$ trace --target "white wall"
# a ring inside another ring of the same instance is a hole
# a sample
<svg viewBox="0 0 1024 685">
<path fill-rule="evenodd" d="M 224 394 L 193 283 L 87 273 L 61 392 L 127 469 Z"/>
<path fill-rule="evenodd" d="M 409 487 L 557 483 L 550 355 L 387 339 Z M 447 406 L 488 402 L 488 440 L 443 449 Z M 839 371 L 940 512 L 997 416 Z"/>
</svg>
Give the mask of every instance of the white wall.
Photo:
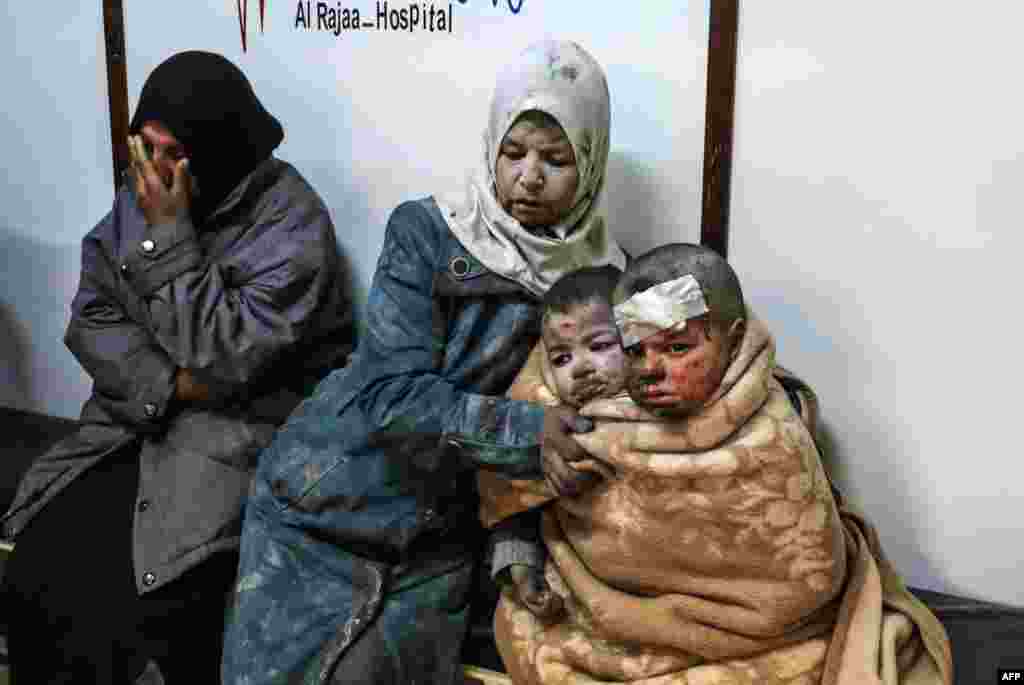
<svg viewBox="0 0 1024 685">
<path fill-rule="evenodd" d="M 64 416 L 76 416 L 89 391 L 88 380 L 61 341 L 77 284 L 79 264 L 79 240 L 110 207 L 113 194 L 105 67 L 103 62 L 101 3 L 70 3 L 56 11 L 7 0 L 0 16 L 0 61 L 3 65 L 3 101 L 0 107 L 0 352 L 0 405 L 44 411 Z"/>
<path fill-rule="evenodd" d="M 742 2 L 730 253 L 753 305 L 777 333 L 781 360 L 811 381 L 821 396 L 840 484 L 878 523 L 887 552 L 912 585 L 1024 605 L 1016 568 L 1024 566 L 1016 484 L 1023 476 L 1011 434 L 1014 389 L 1020 384 L 1012 261 L 1022 246 L 1012 187 L 1024 179 L 1016 28 L 1024 12 L 996 1 L 947 9 L 915 1 L 898 5 L 871 0 L 856 5 Z M 455 5 L 456 31 L 452 36 L 366 32 L 340 37 L 294 30 L 294 2 L 269 1 L 264 35 L 258 34 L 257 0 L 249 2 L 249 52 L 240 49 L 234 0 L 188 0 L 160 3 L 126 0 L 130 94 L 133 106 L 146 73 L 174 51 L 193 47 L 220 51 L 243 67 L 266 105 L 287 128 L 281 156 L 295 163 L 327 200 L 362 289 L 368 286 L 389 210 L 402 199 L 426 195 L 458 182 L 474 156 L 495 71 L 500 63 L 543 34 L 578 39 L 606 65 L 614 99 L 609 214 L 625 246 L 639 252 L 665 241 L 698 240 L 706 17 L 704 4 L 526 0 L 518 17 L 484 0 Z M 110 202 L 109 143 L 98 7 L 55 14 L 48 23 L 25 21 L 39 11 L 9 0 L 0 38 L 14 59 L 0 136 L 3 151 L 0 299 L 1 402 L 71 417 L 87 394 L 87 381 L 59 340 L 77 277 L 77 240 L 106 210 Z M 372 12 L 370 0 L 349 3 Z"/>
<path fill-rule="evenodd" d="M 869 0 L 856 3 L 742 3 L 730 255 L 758 312 L 778 334 L 780 359 L 811 380 L 821 397 L 829 431 L 837 447 L 841 486 L 866 509 L 880 528 L 884 548 L 911 584 L 1024 606 L 1023 488 L 1024 471 L 1016 436 L 1023 368 L 1015 345 L 1021 333 L 1016 277 L 1024 244 L 1019 200 L 1024 179 L 1024 96 L 1018 75 L 1024 56 L 1018 34 L 1024 11 L 1015 3 L 985 2 L 966 5 Z"/>
</svg>

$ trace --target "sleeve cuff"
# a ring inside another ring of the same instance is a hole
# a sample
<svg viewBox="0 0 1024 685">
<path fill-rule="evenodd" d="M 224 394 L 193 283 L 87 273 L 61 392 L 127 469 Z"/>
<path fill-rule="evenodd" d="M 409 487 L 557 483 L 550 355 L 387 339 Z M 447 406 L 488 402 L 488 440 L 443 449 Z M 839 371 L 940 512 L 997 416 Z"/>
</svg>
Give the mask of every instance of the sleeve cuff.
<svg viewBox="0 0 1024 685">
<path fill-rule="evenodd" d="M 157 225 L 150 228 L 134 249 L 129 251 L 120 267 L 126 279 L 140 296 L 147 297 L 164 285 L 183 274 L 198 267 L 202 261 L 202 255 L 196 237 L 195 229 L 190 220 L 186 219 L 181 221 Z"/>
<path fill-rule="evenodd" d="M 522 540 L 508 538 L 500 540 L 494 543 L 491 571 L 491 578 L 497 581 L 502 571 L 511 566 L 517 564 L 529 566 L 536 569 L 543 569 L 546 558 L 546 553 L 541 542 Z"/>
<path fill-rule="evenodd" d="M 143 388 L 137 401 L 139 413 L 139 419 L 141 423 L 160 423 L 166 415 L 175 395 L 176 377 L 177 368 L 173 364 L 167 363 L 156 370 L 152 376 L 152 382 Z"/>
<path fill-rule="evenodd" d="M 541 537 L 539 510 L 529 510 L 504 520 L 494 527 L 491 537 L 491 577 L 496 580 L 503 570 L 514 564 L 522 564 L 538 569 L 542 569 L 548 556 Z"/>
<path fill-rule="evenodd" d="M 539 436 L 543 427 L 544 407 L 525 401 L 484 398 L 481 410 L 471 414 L 467 420 L 477 430 L 461 433 L 451 433 L 446 436 L 449 446 L 457 448 L 460 455 L 475 466 L 490 469 L 514 478 L 542 478 L 542 472 Z"/>
<path fill-rule="evenodd" d="M 163 424 L 173 402 L 175 387 L 175 366 L 169 365 L 151 372 L 147 383 L 136 388 L 134 396 L 122 398 L 116 398 L 94 389 L 93 398 L 108 415 L 138 431 L 146 432 L 158 430 Z"/>
</svg>

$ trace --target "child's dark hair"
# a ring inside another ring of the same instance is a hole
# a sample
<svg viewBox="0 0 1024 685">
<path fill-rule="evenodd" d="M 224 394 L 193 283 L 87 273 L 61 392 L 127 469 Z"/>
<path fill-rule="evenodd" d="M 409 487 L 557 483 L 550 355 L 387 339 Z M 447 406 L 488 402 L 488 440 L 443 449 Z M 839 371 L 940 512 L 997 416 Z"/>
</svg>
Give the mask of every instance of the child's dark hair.
<svg viewBox="0 0 1024 685">
<path fill-rule="evenodd" d="M 708 308 L 710 320 L 720 324 L 730 325 L 734 320 L 746 318 L 745 304 L 738 277 L 725 259 L 709 248 L 689 243 L 672 243 L 655 248 L 635 259 L 629 266 L 619 281 L 614 294 L 614 302 L 618 304 L 635 294 L 661 283 L 677 279 L 689 274 L 694 276 L 701 288 Z"/>
<path fill-rule="evenodd" d="M 612 294 L 622 273 L 618 268 L 612 265 L 596 267 L 586 267 L 567 273 L 557 280 L 545 294 L 542 301 L 545 316 L 552 312 L 567 314 L 571 308 L 596 301 L 611 303 Z"/>
</svg>

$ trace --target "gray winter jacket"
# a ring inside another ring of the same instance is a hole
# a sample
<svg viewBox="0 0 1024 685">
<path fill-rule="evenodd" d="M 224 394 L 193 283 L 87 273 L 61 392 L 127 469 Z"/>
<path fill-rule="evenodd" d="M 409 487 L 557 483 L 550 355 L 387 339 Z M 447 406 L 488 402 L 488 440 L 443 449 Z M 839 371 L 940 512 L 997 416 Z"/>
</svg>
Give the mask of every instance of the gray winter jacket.
<svg viewBox="0 0 1024 685">
<path fill-rule="evenodd" d="M 331 221 L 322 200 L 291 165 L 270 157 L 243 180 L 197 230 L 190 220 L 148 227 L 128 183 L 118 193 L 113 209 L 83 240 L 81 278 L 64 342 L 93 380 L 93 392 L 81 411 L 82 428 L 37 459 L 23 479 L 11 508 L 3 518 L 5 537 L 15 538 L 36 512 L 89 467 L 133 441 L 140 447 L 140 476 L 134 523 L 133 550 L 136 581 L 140 593 L 158 588 L 214 553 L 238 545 L 242 510 L 256 458 L 303 395 L 330 369 L 343 364 L 353 344 L 352 311 Z M 176 369 L 184 368 L 213 389 L 214 400 L 187 404 L 174 399 Z"/>
</svg>

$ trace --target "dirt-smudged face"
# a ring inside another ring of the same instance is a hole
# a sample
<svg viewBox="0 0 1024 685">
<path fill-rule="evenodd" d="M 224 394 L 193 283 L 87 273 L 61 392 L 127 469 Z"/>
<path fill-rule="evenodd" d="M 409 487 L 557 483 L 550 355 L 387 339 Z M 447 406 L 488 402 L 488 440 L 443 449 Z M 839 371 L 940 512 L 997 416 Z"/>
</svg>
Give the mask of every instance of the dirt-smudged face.
<svg viewBox="0 0 1024 685">
<path fill-rule="evenodd" d="M 710 324 L 707 315 L 687 320 L 684 327 L 665 329 L 644 338 L 626 350 L 629 363 L 628 391 L 633 400 L 645 408 L 667 416 L 685 416 L 698 410 L 717 390 L 733 357 L 733 351 L 741 338 L 743 329 L 741 321 L 735 322 L 731 328 Z"/>
<path fill-rule="evenodd" d="M 555 379 L 557 396 L 565 403 L 578 407 L 595 398 L 613 396 L 625 390 L 627 360 L 622 349 L 618 330 L 614 322 L 611 306 L 603 301 L 576 305 L 566 313 L 550 312 L 545 316 L 542 336 L 548 361 Z"/>
<path fill-rule="evenodd" d="M 546 127 L 527 120 L 520 120 L 509 129 L 502 141 L 497 159 L 495 173 L 497 197 L 504 210 L 527 228 L 552 226 L 567 216 L 573 206 L 579 178 L 574 152 L 570 142 L 556 122 Z"/>
</svg>

